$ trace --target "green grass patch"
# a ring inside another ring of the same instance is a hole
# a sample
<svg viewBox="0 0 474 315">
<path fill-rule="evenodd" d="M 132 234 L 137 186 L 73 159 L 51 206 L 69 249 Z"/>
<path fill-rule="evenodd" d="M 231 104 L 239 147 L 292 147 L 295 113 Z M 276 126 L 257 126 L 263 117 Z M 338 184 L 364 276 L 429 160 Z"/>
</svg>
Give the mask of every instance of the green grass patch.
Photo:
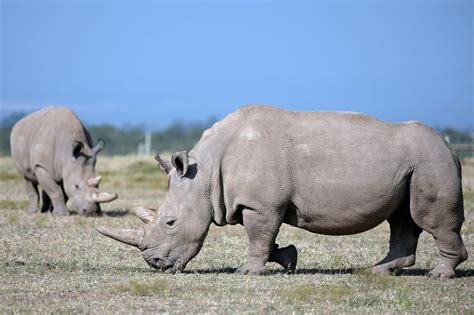
<svg viewBox="0 0 474 315">
<path fill-rule="evenodd" d="M 397 304 L 402 308 L 406 310 L 410 309 L 412 307 L 411 292 L 409 288 L 405 287 L 400 287 L 402 288 L 397 288 L 395 297 L 396 299 Z"/>
<path fill-rule="evenodd" d="M 21 181 L 22 179 L 22 178 L 15 169 L 5 169 L 1 168 L 0 171 L 0 181 Z"/>
<path fill-rule="evenodd" d="M 147 188 L 165 190 L 167 189 L 167 176 L 161 172 L 159 168 L 154 163 L 145 161 L 136 161 L 125 167 L 114 171 L 99 172 L 104 177 L 104 181 L 111 184 L 115 188 Z"/>
<path fill-rule="evenodd" d="M 302 302 L 309 303 L 313 302 L 332 301 L 338 301 L 344 298 L 351 296 L 353 293 L 353 289 L 345 285 L 320 285 L 304 284 L 285 289 L 283 289 L 278 292 L 279 296 L 293 302 Z"/>
<path fill-rule="evenodd" d="M 170 286 L 168 281 L 161 279 L 156 279 L 149 281 L 145 281 L 136 279 L 132 279 L 127 282 L 128 283 L 115 285 L 112 289 L 113 292 L 125 293 L 129 293 L 138 296 L 146 296 L 157 295 L 165 297 L 169 294 L 170 290 Z"/>
<path fill-rule="evenodd" d="M 26 209 L 26 208 L 28 205 L 28 201 L 24 200 L 18 200 L 4 199 L 0 199 L 0 208 L 11 209 Z"/>
</svg>

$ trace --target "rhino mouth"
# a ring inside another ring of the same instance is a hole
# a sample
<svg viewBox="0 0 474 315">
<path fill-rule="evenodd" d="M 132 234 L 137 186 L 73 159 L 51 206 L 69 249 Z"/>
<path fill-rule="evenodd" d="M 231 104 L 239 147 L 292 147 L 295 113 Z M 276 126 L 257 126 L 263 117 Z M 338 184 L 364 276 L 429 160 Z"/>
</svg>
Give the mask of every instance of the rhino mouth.
<svg viewBox="0 0 474 315">
<path fill-rule="evenodd" d="M 181 272 L 184 268 L 184 266 L 177 261 L 172 261 L 168 259 L 160 259 L 154 258 L 150 260 L 147 260 L 147 263 L 154 268 L 166 273 L 172 273 Z"/>
</svg>

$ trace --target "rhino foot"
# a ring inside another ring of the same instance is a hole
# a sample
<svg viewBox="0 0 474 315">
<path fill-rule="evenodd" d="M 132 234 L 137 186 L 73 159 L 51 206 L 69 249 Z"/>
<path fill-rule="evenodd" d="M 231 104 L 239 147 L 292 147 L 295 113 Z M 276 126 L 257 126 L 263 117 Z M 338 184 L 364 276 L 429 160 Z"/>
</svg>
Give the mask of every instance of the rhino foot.
<svg viewBox="0 0 474 315">
<path fill-rule="evenodd" d="M 26 210 L 26 211 L 28 214 L 32 214 L 39 213 L 40 211 L 39 207 L 28 207 Z"/>
<path fill-rule="evenodd" d="M 258 267 L 247 265 L 249 264 L 244 264 L 244 265 L 236 270 L 237 275 L 238 274 L 245 275 L 265 275 L 267 272 L 267 270 L 265 266 L 258 266 Z"/>
<path fill-rule="evenodd" d="M 63 207 L 54 207 L 52 213 L 53 215 L 58 216 L 68 216 L 70 214 L 67 208 Z"/>
<path fill-rule="evenodd" d="M 451 268 L 444 266 L 440 265 L 435 268 L 428 273 L 428 276 L 436 279 L 440 279 L 442 280 L 455 278 L 455 271 Z"/>
</svg>

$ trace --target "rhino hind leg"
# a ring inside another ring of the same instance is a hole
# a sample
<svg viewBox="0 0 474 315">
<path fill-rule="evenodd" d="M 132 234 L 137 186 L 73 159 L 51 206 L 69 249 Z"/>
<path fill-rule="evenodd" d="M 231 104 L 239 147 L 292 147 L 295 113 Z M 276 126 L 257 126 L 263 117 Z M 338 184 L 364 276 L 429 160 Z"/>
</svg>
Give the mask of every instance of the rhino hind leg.
<svg viewBox="0 0 474 315">
<path fill-rule="evenodd" d="M 422 231 L 422 229 L 416 225 L 410 215 L 409 202 L 405 201 L 387 220 L 390 226 L 390 240 L 389 251 L 386 257 L 378 263 L 372 268 L 372 272 L 382 274 L 387 273 L 393 270 L 411 266 L 415 264 L 416 250 L 419 236 Z"/>
<path fill-rule="evenodd" d="M 27 211 L 29 213 L 36 213 L 40 211 L 39 206 L 39 196 L 38 185 L 27 179 L 25 179 L 25 187 L 29 200 Z"/>
<path fill-rule="evenodd" d="M 280 248 L 278 244 L 274 244 L 273 249 L 268 261 L 271 262 L 275 262 L 283 266 L 288 273 L 295 273 L 297 262 L 298 255 L 296 247 L 294 245 L 290 245 L 286 247 Z"/>
<path fill-rule="evenodd" d="M 257 275 L 266 274 L 267 270 L 265 266 L 266 262 L 269 261 L 272 252 L 274 248 L 275 240 L 279 231 L 283 218 L 276 216 L 264 216 L 252 209 L 244 209 L 242 212 L 243 223 L 249 239 L 249 256 L 247 261 L 244 265 L 237 269 L 236 273 L 244 274 Z"/>
<path fill-rule="evenodd" d="M 467 259 L 468 255 L 462 239 L 460 233 L 461 228 L 464 221 L 464 215 L 463 200 L 460 176 L 452 169 L 450 171 L 438 166 L 438 171 L 426 172 L 427 175 L 420 173 L 413 175 L 410 193 L 411 194 L 410 207 L 413 218 L 416 224 L 433 236 L 439 249 L 439 258 L 437 266 L 429 272 L 429 276 L 442 279 L 452 278 L 455 277 L 455 268 Z M 458 170 L 460 173 L 460 166 Z"/>
<path fill-rule="evenodd" d="M 457 223 L 451 218 L 443 218 L 438 226 L 434 228 L 429 227 L 429 231 L 434 238 L 438 247 L 440 256 L 436 267 L 430 271 L 428 275 L 435 278 L 444 279 L 454 278 L 456 276 L 455 271 L 456 267 L 467 259 L 468 255 L 462 239 L 460 233 L 462 221 Z M 462 202 L 460 206 L 462 209 Z"/>
<path fill-rule="evenodd" d="M 446 230 L 446 234 L 444 234 L 440 237 L 435 236 L 436 241 L 440 252 L 440 257 L 437 265 L 434 269 L 429 272 L 429 276 L 436 278 L 447 279 L 455 277 L 455 268 L 461 263 L 467 260 L 468 255 L 459 232 L 447 231 Z"/>
<path fill-rule="evenodd" d="M 65 198 L 62 190 L 61 186 L 56 183 L 46 170 L 38 166 L 35 170 L 35 174 L 41 187 L 50 198 L 53 206 L 53 214 L 58 216 L 69 215 L 69 211 L 67 210 L 64 198 Z"/>
</svg>

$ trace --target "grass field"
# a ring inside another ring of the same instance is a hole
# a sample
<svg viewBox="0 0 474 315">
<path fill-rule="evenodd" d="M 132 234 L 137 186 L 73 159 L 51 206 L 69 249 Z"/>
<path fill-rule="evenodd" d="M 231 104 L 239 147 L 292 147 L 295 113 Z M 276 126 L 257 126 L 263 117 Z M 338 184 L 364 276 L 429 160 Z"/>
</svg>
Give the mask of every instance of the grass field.
<svg viewBox="0 0 474 315">
<path fill-rule="evenodd" d="M 137 226 L 142 223 L 129 211 L 136 205 L 158 207 L 163 199 L 166 180 L 151 158 L 121 157 L 101 157 L 97 166 L 98 174 L 103 176 L 102 189 L 119 193 L 119 199 L 104 206 L 105 216 L 100 218 L 66 217 L 54 217 L 48 214 L 27 215 L 24 210 L 27 203 L 22 181 L 8 158 L 0 158 L 0 313 L 19 312 L 60 312 L 127 313 L 131 312 L 254 313 L 444 313 L 474 313 L 474 265 L 472 257 L 459 267 L 457 279 L 444 281 L 434 280 L 423 275 L 436 264 L 438 254 L 433 238 L 428 233 L 421 233 L 416 266 L 393 275 L 375 276 L 359 269 L 382 260 L 388 249 L 389 230 L 386 222 L 368 232 L 357 235 L 337 237 L 317 235 L 287 226 L 282 227 L 277 242 L 281 245 L 295 244 L 299 252 L 298 274 L 286 275 L 280 267 L 274 264 L 268 264 L 271 271 L 269 276 L 242 276 L 233 274 L 235 268 L 243 263 L 247 255 L 246 236 L 242 226 L 212 227 L 200 254 L 188 264 L 184 273 L 173 275 L 159 273 L 146 264 L 138 250 L 99 235 L 94 228 L 101 225 L 122 227 Z M 462 233 L 468 252 L 474 256 L 474 163 L 463 167 L 466 219 Z"/>
</svg>

